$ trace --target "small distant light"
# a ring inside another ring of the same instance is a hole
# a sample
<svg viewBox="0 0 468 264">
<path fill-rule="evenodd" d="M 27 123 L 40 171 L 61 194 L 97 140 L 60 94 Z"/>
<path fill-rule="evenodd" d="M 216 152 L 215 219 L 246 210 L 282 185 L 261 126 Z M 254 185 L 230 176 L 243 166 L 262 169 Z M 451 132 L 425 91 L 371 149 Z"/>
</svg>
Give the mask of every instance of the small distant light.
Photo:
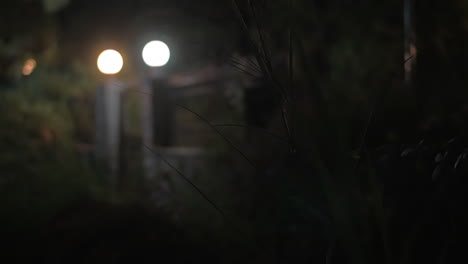
<svg viewBox="0 0 468 264">
<path fill-rule="evenodd" d="M 22 70 L 22 74 L 26 76 L 31 74 L 34 70 L 37 64 L 35 60 L 31 58 L 27 60 L 26 60 L 23 66 Z"/>
<path fill-rule="evenodd" d="M 148 43 L 147 43 L 143 49 L 142 54 L 143 59 L 146 64 L 151 67 L 160 67 L 165 65 L 169 60 L 170 56 L 170 52 L 169 48 L 164 42 L 160 41 L 152 41 Z"/>
<path fill-rule="evenodd" d="M 123 66 L 123 59 L 119 52 L 116 51 L 111 49 L 109 49 L 104 51 L 99 55 L 97 62 L 97 66 L 100 71 L 105 74 L 114 74 L 119 73 Z"/>
</svg>

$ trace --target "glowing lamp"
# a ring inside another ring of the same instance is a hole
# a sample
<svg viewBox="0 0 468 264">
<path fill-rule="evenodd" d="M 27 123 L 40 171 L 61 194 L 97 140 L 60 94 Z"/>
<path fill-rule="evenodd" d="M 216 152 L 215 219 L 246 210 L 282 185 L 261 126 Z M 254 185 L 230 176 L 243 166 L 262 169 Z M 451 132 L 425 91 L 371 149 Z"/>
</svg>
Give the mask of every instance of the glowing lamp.
<svg viewBox="0 0 468 264">
<path fill-rule="evenodd" d="M 28 76 L 26 75 L 30 75 L 33 72 L 35 68 L 37 63 L 36 62 L 34 59 L 30 58 L 31 59 L 26 60 L 23 66 L 22 70 L 22 74 Z"/>
<path fill-rule="evenodd" d="M 100 71 L 104 74 L 114 74 L 119 73 L 123 66 L 123 59 L 119 52 L 116 51 L 111 49 L 109 49 L 102 52 L 101 53 L 98 58 L 97 62 L 97 66 Z"/>
<path fill-rule="evenodd" d="M 160 41 L 151 41 L 145 45 L 142 52 L 142 56 L 144 61 L 148 66 L 153 67 L 160 67 L 165 65 L 169 60 L 170 56 L 170 52 L 169 48 L 164 42 Z"/>
</svg>

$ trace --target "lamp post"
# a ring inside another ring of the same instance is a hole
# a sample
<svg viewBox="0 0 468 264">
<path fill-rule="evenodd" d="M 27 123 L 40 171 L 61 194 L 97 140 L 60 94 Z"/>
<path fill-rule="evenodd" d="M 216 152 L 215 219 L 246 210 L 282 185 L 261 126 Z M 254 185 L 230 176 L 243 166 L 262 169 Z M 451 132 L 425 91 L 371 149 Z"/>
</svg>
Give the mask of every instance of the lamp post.
<svg viewBox="0 0 468 264">
<path fill-rule="evenodd" d="M 115 74 L 119 73 L 123 66 L 123 59 L 119 52 L 109 49 L 100 53 L 97 60 L 97 66 L 100 72 L 107 76 L 96 92 L 96 156 L 104 160 L 108 170 L 109 184 L 112 192 L 116 189 L 117 176 L 119 172 L 119 154 L 120 124 L 120 94 L 125 88 L 124 84 L 115 79 Z"/>
<path fill-rule="evenodd" d="M 146 93 L 142 95 L 142 105 L 143 145 L 143 164 L 145 176 L 147 180 L 155 177 L 156 173 L 154 158 L 153 154 L 147 147 L 154 148 L 154 124 L 153 107 L 155 102 L 153 102 L 153 82 L 154 78 L 162 78 L 162 72 L 154 69 L 166 65 L 170 57 L 170 51 L 168 47 L 163 41 L 154 40 L 147 43 L 142 50 L 142 57 L 145 64 L 151 68 L 144 72 L 146 72 L 143 83 Z"/>
</svg>

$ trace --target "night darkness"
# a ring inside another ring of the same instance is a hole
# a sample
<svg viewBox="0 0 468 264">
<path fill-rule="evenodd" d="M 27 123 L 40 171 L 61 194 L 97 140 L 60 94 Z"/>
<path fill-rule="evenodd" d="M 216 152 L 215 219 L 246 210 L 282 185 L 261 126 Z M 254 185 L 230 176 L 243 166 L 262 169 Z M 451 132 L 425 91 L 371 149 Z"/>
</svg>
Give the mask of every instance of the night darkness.
<svg viewBox="0 0 468 264">
<path fill-rule="evenodd" d="M 5 0 L 0 3 L 0 243 L 0 261 L 7 263 L 294 263 L 356 264 L 465 263 L 464 245 L 468 237 L 468 67 L 468 2 L 461 0 L 348 1 L 328 0 L 92 0 Z"/>
</svg>

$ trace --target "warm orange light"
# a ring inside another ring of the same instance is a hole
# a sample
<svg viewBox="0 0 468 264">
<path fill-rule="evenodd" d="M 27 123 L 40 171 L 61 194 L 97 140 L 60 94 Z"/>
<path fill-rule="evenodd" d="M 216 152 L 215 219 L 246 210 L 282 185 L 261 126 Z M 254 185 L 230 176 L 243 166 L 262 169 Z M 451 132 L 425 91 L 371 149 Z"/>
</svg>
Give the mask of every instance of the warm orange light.
<svg viewBox="0 0 468 264">
<path fill-rule="evenodd" d="M 98 69 L 103 73 L 106 74 L 114 74 L 119 73 L 123 66 L 123 59 L 119 52 L 116 51 L 111 49 L 109 49 L 104 51 L 99 55 L 97 62 Z"/>
<path fill-rule="evenodd" d="M 25 75 L 30 75 L 34 70 L 37 64 L 35 60 L 31 58 L 27 60 L 26 60 L 23 66 L 22 70 L 22 74 Z"/>
</svg>

